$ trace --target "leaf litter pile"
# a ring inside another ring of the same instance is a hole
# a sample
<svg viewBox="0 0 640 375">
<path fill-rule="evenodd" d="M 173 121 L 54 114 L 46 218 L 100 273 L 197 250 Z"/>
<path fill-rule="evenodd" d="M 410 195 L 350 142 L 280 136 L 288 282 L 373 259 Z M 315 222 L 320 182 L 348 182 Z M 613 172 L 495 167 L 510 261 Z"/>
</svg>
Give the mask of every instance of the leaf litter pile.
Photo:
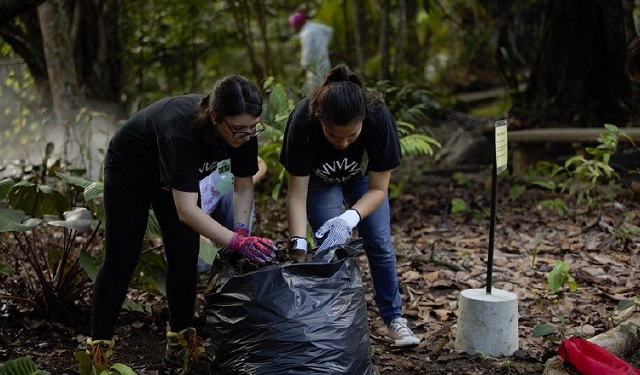
<svg viewBox="0 0 640 375">
<path fill-rule="evenodd" d="M 374 302 L 366 258 L 363 254 L 357 258 L 363 272 L 372 338 L 374 372 L 380 374 L 542 374 L 546 358 L 555 354 L 558 344 L 532 335 L 533 328 L 541 324 L 557 327 L 559 337 L 573 334 L 591 337 L 615 327 L 618 302 L 634 298 L 639 293 L 640 257 L 640 192 L 626 184 L 616 201 L 601 201 L 598 208 L 590 211 L 578 206 L 562 214 L 541 204 L 543 200 L 551 198 L 565 199 L 570 208 L 574 206 L 570 198 L 553 195 L 545 190 L 530 189 L 516 199 L 509 199 L 509 192 L 513 179 L 498 179 L 492 287 L 515 293 L 518 297 L 519 350 L 509 358 L 489 358 L 481 353 L 467 354 L 454 350 L 457 300 L 462 290 L 485 288 L 487 273 L 487 251 L 489 243 L 490 167 L 469 175 L 466 184 L 458 184 L 450 177 L 421 172 L 420 160 L 416 159 L 394 171 L 393 182 L 402 184 L 404 190 L 390 202 L 393 240 L 397 255 L 404 314 L 415 333 L 425 339 L 418 346 L 409 348 L 392 347 L 383 341 L 380 331 L 383 325 Z M 0 363 L 22 356 L 29 356 L 43 369 L 55 374 L 78 374 L 73 354 L 89 333 L 89 300 L 84 314 L 74 326 L 47 323 L 24 314 L 9 313 L 3 301 L 0 319 Z M 165 298 L 131 290 L 127 297 L 148 307 L 147 311 L 122 311 L 117 331 L 117 350 L 113 361 L 127 364 L 140 374 L 167 374 L 172 372 L 162 366 L 167 315 Z M 286 239 L 286 222 L 284 200 L 274 201 L 264 193 L 256 205 L 256 233 L 277 240 Z M 576 291 L 571 291 L 569 282 L 561 284 L 557 292 L 552 294 L 547 277 L 560 260 L 570 267 L 567 273 L 575 281 Z M 204 273 L 201 278 L 198 310 L 195 325 L 206 340 L 203 293 L 210 278 Z M 452 208 L 457 198 L 467 203 L 464 210 L 452 214 Z"/>
</svg>

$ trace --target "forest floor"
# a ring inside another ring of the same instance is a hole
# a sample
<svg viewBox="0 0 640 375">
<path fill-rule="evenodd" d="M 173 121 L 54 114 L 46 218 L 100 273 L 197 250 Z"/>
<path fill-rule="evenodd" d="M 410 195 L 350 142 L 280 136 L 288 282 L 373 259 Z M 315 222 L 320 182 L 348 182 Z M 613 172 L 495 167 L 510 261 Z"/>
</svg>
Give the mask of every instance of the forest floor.
<svg viewBox="0 0 640 375">
<path fill-rule="evenodd" d="M 371 334 L 374 373 L 378 375 L 443 374 L 542 374 L 545 361 L 556 353 L 557 343 L 533 337 L 531 329 L 540 324 L 552 324 L 565 336 L 573 334 L 589 337 L 605 332 L 617 324 L 615 317 L 619 301 L 633 298 L 639 293 L 640 257 L 640 193 L 636 185 L 625 182 L 615 201 L 601 198 L 597 209 L 587 210 L 581 206 L 562 212 L 545 206 L 544 200 L 558 198 L 573 207 L 571 198 L 552 194 L 545 190 L 529 188 L 519 196 L 509 195 L 520 181 L 512 178 L 498 178 L 492 287 L 518 295 L 518 320 L 519 348 L 512 356 L 492 358 L 480 353 L 463 353 L 455 349 L 458 296 L 466 289 L 485 288 L 486 282 L 491 195 L 491 173 L 489 167 L 478 167 L 476 172 L 466 172 L 464 180 L 430 172 L 428 158 L 418 158 L 403 164 L 394 174 L 393 181 L 403 185 L 401 193 L 391 201 L 393 241 L 398 258 L 397 268 L 400 277 L 404 314 L 410 326 L 424 340 L 417 346 L 403 349 L 390 346 L 382 340 L 379 330 L 382 325 L 371 292 L 371 282 L 365 256 L 359 256 L 358 261 L 363 273 Z M 78 374 L 74 353 L 84 343 L 89 330 L 88 298 L 74 326 L 48 323 L 5 301 L 0 301 L 0 364 L 23 355 L 32 358 L 40 368 L 55 375 Z M 148 307 L 150 312 L 122 311 L 117 332 L 117 350 L 112 362 L 128 364 L 139 374 L 155 375 L 169 373 L 163 365 L 167 312 L 164 298 L 133 291 L 128 296 Z M 286 232 L 286 221 L 282 199 L 263 198 L 257 202 L 257 232 L 267 237 L 283 240 Z M 558 293 L 551 293 L 547 277 L 560 259 L 570 266 L 569 274 L 575 279 L 577 290 L 572 293 L 565 284 Z M 201 277 L 198 315 L 195 324 L 210 350 L 204 315 L 205 302 L 203 293 L 208 277 L 204 273 Z M 16 286 L 16 281 L 7 276 L 0 275 L 0 293 Z M 463 199 L 469 207 L 464 211 L 452 214 L 453 198 Z M 632 357 L 627 360 L 638 367 L 640 358 Z"/>
</svg>

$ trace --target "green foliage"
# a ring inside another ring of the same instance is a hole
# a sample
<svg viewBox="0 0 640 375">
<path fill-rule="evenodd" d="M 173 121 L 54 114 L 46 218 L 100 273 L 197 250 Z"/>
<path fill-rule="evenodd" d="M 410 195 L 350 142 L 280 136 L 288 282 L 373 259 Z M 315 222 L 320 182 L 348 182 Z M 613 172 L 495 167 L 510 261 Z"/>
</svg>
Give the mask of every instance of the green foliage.
<svg viewBox="0 0 640 375">
<path fill-rule="evenodd" d="M 39 370 L 36 365 L 34 361 L 30 358 L 24 357 L 19 358 L 7 361 L 4 365 L 0 367 L 0 375 L 51 375 L 51 373 L 43 370 Z"/>
<path fill-rule="evenodd" d="M 460 198 L 453 198 L 451 202 L 451 212 L 455 214 L 455 213 L 459 213 L 468 211 L 469 207 L 466 201 Z"/>
<path fill-rule="evenodd" d="M 618 138 L 623 137 L 629 138 L 627 134 L 612 124 L 605 124 L 605 129 L 598 138 L 598 145 L 594 147 L 589 147 L 585 149 L 590 158 L 580 155 L 576 155 L 568 159 L 563 166 L 548 162 L 539 162 L 527 171 L 528 184 L 559 192 L 576 198 L 576 204 L 585 203 L 588 208 L 594 208 L 597 204 L 596 196 L 599 187 L 607 186 L 610 190 L 615 192 L 620 187 L 616 184 L 620 177 L 609 164 L 611 157 L 615 152 L 618 144 Z M 546 206 L 555 209 L 560 209 L 564 212 L 566 207 L 560 207 L 559 202 L 555 201 Z"/>
<path fill-rule="evenodd" d="M 544 341 L 551 342 L 558 344 L 565 338 L 571 336 L 577 336 L 581 337 L 585 335 L 581 332 L 568 332 L 567 328 L 568 320 L 565 316 L 560 315 L 556 317 L 560 324 L 558 326 L 546 323 L 539 324 L 533 327 L 532 332 L 532 336 L 538 338 L 543 338 Z"/>
<path fill-rule="evenodd" d="M 269 93 L 265 102 L 265 110 L 262 117 L 266 124 L 268 124 L 267 130 L 260 136 L 260 144 L 259 155 L 266 163 L 269 173 L 264 184 L 270 188 L 270 193 L 273 198 L 277 199 L 285 186 L 286 182 L 286 172 L 283 167 L 279 162 L 279 158 L 283 139 L 288 117 L 295 107 L 296 101 L 294 100 L 295 94 L 287 91 L 286 87 L 280 83 L 277 83 L 273 77 L 269 77 L 265 82 L 263 88 Z"/>
<path fill-rule="evenodd" d="M 522 184 L 516 184 L 512 186 L 511 186 L 509 190 L 508 196 L 509 200 L 514 201 L 518 200 L 526 191 L 526 186 Z"/>
<path fill-rule="evenodd" d="M 540 324 L 535 326 L 532 330 L 532 336 L 538 338 L 545 338 L 545 340 L 553 341 L 557 341 L 561 338 L 558 337 L 559 332 L 558 328 L 552 325 L 548 324 Z"/>
<path fill-rule="evenodd" d="M 7 297 L 30 305 L 50 322 L 71 322 L 75 314 L 76 302 L 80 300 L 85 289 L 86 275 L 82 270 L 78 257 L 78 253 L 87 252 L 97 241 L 97 230 L 93 230 L 87 239 L 80 241 L 81 232 L 90 231 L 91 215 L 85 208 L 76 208 L 63 214 L 63 221 L 60 217 L 47 215 L 42 218 L 31 218 L 22 211 L 11 209 L 0 209 L 0 232 L 12 234 L 14 242 L 6 247 L 13 258 L 28 271 L 23 273 L 28 281 L 25 288 L 17 291 L 21 294 Z M 61 237 L 53 235 L 52 227 L 62 228 L 64 235 Z"/>
<path fill-rule="evenodd" d="M 452 176 L 452 179 L 457 185 L 462 186 L 468 186 L 468 185 L 470 181 L 469 177 L 465 174 L 461 172 L 454 172 Z"/>
<path fill-rule="evenodd" d="M 5 233 L 5 238 L 13 240 L 7 247 L 10 254 L 25 270 L 21 274 L 26 280 L 25 286 L 6 298 L 27 304 L 49 321 L 72 321 L 77 307 L 76 302 L 82 299 L 88 288 L 87 283 L 90 277 L 94 279 L 104 255 L 93 250 L 99 242 L 104 217 L 103 194 L 103 184 L 72 174 L 56 170 L 41 169 L 47 173 L 27 172 L 17 184 L 11 179 L 0 181 L 0 199 L 8 208 L 0 209 L 0 233 Z M 143 252 L 131 285 L 141 290 L 165 294 L 164 285 L 166 265 L 163 255 L 148 249 Z M 146 234 L 159 237 L 160 230 L 155 216 L 151 211 Z M 5 265 L 0 265 L 7 274 L 16 272 Z M 43 184 L 45 181 L 60 188 L 60 191 Z M 57 212 L 67 207 L 67 211 Z"/>
<path fill-rule="evenodd" d="M 75 357 L 79 364 L 79 374 L 82 375 L 138 375 L 135 371 L 128 366 L 121 363 L 116 363 L 112 365 L 108 368 L 102 365 L 93 364 L 91 359 L 87 353 L 83 351 L 75 352 Z"/>
<path fill-rule="evenodd" d="M 2 38 L 0 38 L 0 57 L 3 61 L 2 72 L 0 76 L 0 148 L 5 156 L 18 149 L 30 149 L 32 139 L 39 134 L 41 114 L 37 104 L 37 93 L 34 80 L 27 66 Z"/>
<path fill-rule="evenodd" d="M 617 308 L 620 311 L 625 310 L 631 308 L 635 308 L 636 304 L 636 302 L 632 299 L 627 299 L 619 301 Z M 640 295 L 637 295 L 637 297 L 640 297 Z"/>
<path fill-rule="evenodd" d="M 467 201 L 461 198 L 452 198 L 451 203 L 451 213 L 457 215 L 462 216 L 466 219 L 470 219 L 481 220 L 485 214 L 480 210 L 472 208 Z"/>
<path fill-rule="evenodd" d="M 558 198 L 554 198 L 552 199 L 546 199 L 539 201 L 539 205 L 547 209 L 551 210 L 555 210 L 558 214 L 562 215 L 568 211 L 569 209 L 564 199 Z"/>
<path fill-rule="evenodd" d="M 535 263 L 537 258 L 539 246 L 541 242 L 541 238 L 540 235 L 537 235 L 536 237 L 536 241 L 532 250 L 532 258 L 530 266 L 532 270 L 533 268 L 534 270 Z"/>
<path fill-rule="evenodd" d="M 575 292 L 577 289 L 577 285 L 574 278 L 570 273 L 570 266 L 563 261 L 557 260 L 553 270 L 548 274 L 547 279 L 551 292 L 555 294 L 563 287 L 568 284 L 570 292 Z"/>
<path fill-rule="evenodd" d="M 14 185 L 7 195 L 10 210 L 0 212 L 0 221 L 4 220 L 7 225 L 2 225 L 0 231 L 12 233 L 17 251 L 11 246 L 12 256 L 26 266 L 26 277 L 31 280 L 28 284 L 31 288 L 14 297 L 25 297 L 32 301 L 32 306 L 46 318 L 51 321 L 67 321 L 73 318 L 76 301 L 80 300 L 86 291 L 87 276 L 82 267 L 80 256 L 89 252 L 99 241 L 99 229 L 100 221 L 96 221 L 88 208 L 75 206 L 78 202 L 83 202 L 85 198 L 78 199 L 82 194 L 82 190 L 77 190 L 70 184 L 63 190 L 59 191 L 47 186 L 24 181 Z M 57 200 L 57 204 L 49 204 L 52 199 L 46 200 L 39 197 L 38 192 L 46 192 Z M 59 174 L 69 181 L 80 183 L 80 179 L 64 173 Z M 23 198 L 14 200 L 17 188 Z M 63 236 L 55 236 L 53 232 L 62 230 Z M 61 181 L 52 177 L 47 177 L 48 182 Z M 30 210 L 32 215 L 25 214 L 24 209 Z M 46 175 L 60 173 L 55 170 Z M 65 207 L 69 207 L 68 211 L 60 212 Z M 53 186 L 63 186 L 53 182 Z M 85 186 L 92 186 L 89 181 Z M 88 197 L 92 198 L 91 189 Z"/>
<path fill-rule="evenodd" d="M 398 133 L 400 136 L 400 143 L 402 151 L 404 157 L 419 155 L 425 155 L 434 156 L 434 151 L 433 146 L 440 147 L 442 145 L 435 139 L 429 136 L 412 132 L 416 129 L 413 125 L 402 121 L 397 121 Z"/>
</svg>

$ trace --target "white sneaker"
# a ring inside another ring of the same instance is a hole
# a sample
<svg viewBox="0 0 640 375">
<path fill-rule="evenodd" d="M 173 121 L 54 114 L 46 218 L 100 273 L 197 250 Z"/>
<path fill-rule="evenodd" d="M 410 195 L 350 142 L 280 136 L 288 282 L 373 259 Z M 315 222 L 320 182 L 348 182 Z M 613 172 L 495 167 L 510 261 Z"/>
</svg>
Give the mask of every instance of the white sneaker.
<svg viewBox="0 0 640 375">
<path fill-rule="evenodd" d="M 407 346 L 416 345 L 420 343 L 421 339 L 417 337 L 407 325 L 407 320 L 404 318 L 397 318 L 388 323 L 385 327 L 385 338 L 390 341 L 396 346 Z"/>
</svg>

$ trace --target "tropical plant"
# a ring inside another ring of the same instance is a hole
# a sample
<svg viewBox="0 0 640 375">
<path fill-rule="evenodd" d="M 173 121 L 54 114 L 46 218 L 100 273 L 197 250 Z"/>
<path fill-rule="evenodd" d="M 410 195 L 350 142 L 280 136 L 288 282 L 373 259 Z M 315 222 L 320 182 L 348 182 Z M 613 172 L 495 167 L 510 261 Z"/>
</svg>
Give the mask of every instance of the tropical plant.
<svg viewBox="0 0 640 375">
<path fill-rule="evenodd" d="M 80 351 L 75 354 L 76 361 L 77 359 L 79 363 L 79 374 L 82 375 L 138 375 L 135 371 L 128 366 L 121 363 L 116 363 L 107 368 L 106 366 L 98 364 L 94 364 L 91 359 L 87 353 L 83 351 Z"/>
<path fill-rule="evenodd" d="M 49 321 L 68 321 L 73 319 L 77 301 L 81 298 L 86 285 L 86 275 L 83 271 L 79 261 L 78 254 L 92 249 L 98 241 L 99 225 L 92 225 L 93 217 L 90 211 L 83 207 L 75 207 L 75 196 L 64 190 L 55 189 L 64 185 L 54 175 L 65 167 L 60 160 L 51 161 L 50 157 L 53 151 L 53 144 L 48 144 L 42 163 L 31 168 L 25 168 L 17 183 L 12 178 L 0 181 L 0 201 L 4 201 L 5 208 L 0 209 L 0 233 L 5 239 L 3 246 L 11 255 L 19 267 L 24 270 L 24 286 L 16 289 L 18 294 L 1 297 L 29 305 Z M 62 230 L 62 236 L 54 235 L 56 226 Z M 82 236 L 82 232 L 92 232 L 87 238 Z"/>
<path fill-rule="evenodd" d="M 0 200 L 6 208 L 0 208 L 0 233 L 5 239 L 1 247 L 11 255 L 20 271 L 23 287 L 15 287 L 15 294 L 0 297 L 28 305 L 49 321 L 73 321 L 76 304 L 87 292 L 89 278 L 94 279 L 104 256 L 100 247 L 104 209 L 102 200 L 104 188 L 102 183 L 93 181 L 80 176 L 56 171 L 27 173 L 19 183 L 11 179 L 0 181 Z M 141 290 L 164 293 L 165 263 L 163 256 L 151 248 L 144 251 L 132 282 L 133 286 Z M 151 236 L 159 236 L 159 225 L 151 211 L 147 234 Z M 7 265 L 0 265 L 4 273 L 14 273 L 17 271 Z M 46 185 L 43 181 L 52 182 Z M 51 186 L 59 186 L 58 190 Z"/>
<path fill-rule="evenodd" d="M 547 280 L 552 294 L 553 293 L 557 293 L 563 286 L 568 285 L 570 291 L 574 293 L 577 289 L 577 285 L 574 278 L 570 273 L 570 266 L 562 260 L 557 260 L 555 265 L 552 271 L 547 275 Z"/>
<path fill-rule="evenodd" d="M 36 363 L 30 358 L 26 357 L 22 357 L 16 359 L 10 360 L 0 367 L 0 375 L 51 375 L 51 373 L 43 370 L 38 369 Z"/>
<path fill-rule="evenodd" d="M 296 103 L 295 99 L 295 93 L 289 92 L 285 86 L 276 82 L 273 77 L 269 77 L 264 83 L 263 88 L 269 93 L 265 102 L 265 110 L 263 116 L 264 121 L 269 125 L 266 130 L 260 137 L 260 147 L 259 154 L 266 164 L 269 172 L 265 185 L 270 187 L 270 194 L 276 200 L 286 183 L 286 172 L 283 167 L 279 162 L 279 158 L 286 125 L 289 114 L 293 111 Z"/>
<path fill-rule="evenodd" d="M 568 159 L 562 166 L 551 162 L 539 162 L 527 171 L 528 185 L 537 186 L 568 195 L 576 198 L 576 205 L 585 202 L 588 208 L 593 208 L 597 205 L 596 195 L 598 188 L 606 185 L 613 192 L 620 188 L 617 184 L 619 177 L 617 173 L 610 165 L 610 160 L 617 148 L 619 138 L 623 137 L 633 141 L 626 133 L 614 125 L 605 123 L 605 129 L 597 139 L 598 143 L 597 147 L 588 147 L 584 150 L 592 157 L 590 158 L 578 154 Z M 555 202 L 548 206 L 559 210 L 558 202 Z"/>
</svg>

